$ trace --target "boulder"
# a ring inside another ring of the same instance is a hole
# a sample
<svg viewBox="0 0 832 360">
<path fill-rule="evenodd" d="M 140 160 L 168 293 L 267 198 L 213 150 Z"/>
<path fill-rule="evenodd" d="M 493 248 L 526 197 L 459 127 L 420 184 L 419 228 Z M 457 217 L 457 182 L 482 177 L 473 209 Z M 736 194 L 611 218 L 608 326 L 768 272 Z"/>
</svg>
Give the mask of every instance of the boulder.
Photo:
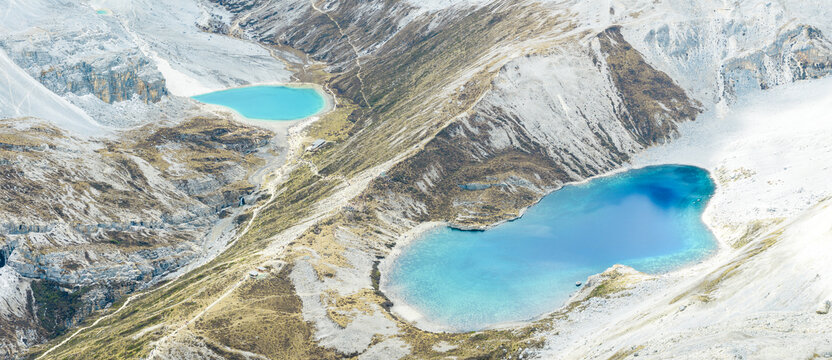
<svg viewBox="0 0 832 360">
<path fill-rule="evenodd" d="M 832 306 L 832 302 L 828 300 L 826 300 L 819 303 L 815 311 L 818 314 L 827 314 Z"/>
</svg>

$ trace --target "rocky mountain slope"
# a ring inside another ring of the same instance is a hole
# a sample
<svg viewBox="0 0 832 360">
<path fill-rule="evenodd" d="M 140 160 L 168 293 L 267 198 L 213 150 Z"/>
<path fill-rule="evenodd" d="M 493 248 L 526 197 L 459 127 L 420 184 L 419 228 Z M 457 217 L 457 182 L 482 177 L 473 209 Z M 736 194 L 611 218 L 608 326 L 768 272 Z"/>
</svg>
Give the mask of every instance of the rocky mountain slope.
<svg viewBox="0 0 832 360">
<path fill-rule="evenodd" d="M 35 327 L 3 326 L 19 332 L 5 340 L 23 347 L 58 334 L 77 324 L 89 313 L 109 305 L 124 294 L 145 286 L 201 256 L 206 234 L 221 217 L 231 216 L 242 197 L 251 199 L 256 188 L 246 178 L 267 160 L 257 155 L 258 148 L 267 146 L 273 134 L 262 130 L 242 127 L 224 119 L 195 118 L 173 126 L 151 126 L 131 131 L 140 141 L 88 141 L 77 139 L 54 127 L 31 119 L 4 120 L 2 129 L 3 185 L 1 191 L 4 204 L 0 242 L 4 248 L 0 272 L 14 271 L 8 287 L 21 286 L 26 290 L 19 294 L 5 294 L 27 306 L 27 313 L 13 313 L 23 321 L 35 321 Z M 36 335 L 20 335 L 31 329 L 38 330 Z"/>
<path fill-rule="evenodd" d="M 95 9 L 109 10 L 105 23 L 120 34 L 112 40 L 125 49 L 105 52 L 118 62 L 136 55 L 135 67 L 108 81 L 109 98 L 49 75 L 37 76 L 50 61 L 30 60 L 26 32 L 5 31 L 2 46 L 18 68 L 12 86 L 37 79 L 39 99 L 76 111 L 85 122 L 114 108 L 141 108 L 140 116 L 108 124 L 133 124 L 151 114 L 166 121 L 130 130 L 108 130 L 109 138 L 83 139 L 37 120 L 20 120 L 21 110 L 8 115 L 9 152 L 20 151 L 8 175 L 8 198 L 35 205 L 10 212 L 8 229 L 24 233 L 7 235 L 0 295 L 8 299 L 3 315 L 13 332 L 2 333 L 9 357 L 56 334 L 62 336 L 29 352 L 35 358 L 572 358 L 771 356 L 795 341 L 794 327 L 807 337 L 798 350 L 783 356 L 809 357 L 823 349 L 829 328 L 807 308 L 828 296 L 829 279 L 807 280 L 796 295 L 780 295 L 761 303 L 740 300 L 791 286 L 784 267 L 802 279 L 821 265 L 806 247 L 825 255 L 822 199 L 832 192 L 822 181 L 801 181 L 801 174 L 825 175 L 808 164 L 781 167 L 785 144 L 801 144 L 804 153 L 827 154 L 824 143 L 806 133 L 826 134 L 821 120 L 765 131 L 795 115 L 788 112 L 770 116 L 762 128 L 732 110 L 761 92 L 827 76 L 832 70 L 832 45 L 825 34 L 831 30 L 822 1 L 550 1 L 538 2 L 490 1 L 340 1 L 182 0 L 165 5 L 119 1 L 91 1 L 82 13 L 90 17 Z M 563 309 L 516 327 L 461 334 L 442 332 L 384 294 L 386 260 L 401 242 L 436 224 L 479 229 L 520 215 L 523 209 L 565 184 L 630 166 L 665 162 L 691 163 L 711 170 L 720 189 L 704 218 L 718 236 L 722 250 L 712 259 L 684 270 L 652 278 L 618 266 L 597 277 Z M 290 79 L 318 83 L 335 95 L 336 108 L 313 122 L 305 122 L 289 132 L 287 161 L 279 170 L 255 171 L 262 162 L 253 155 L 272 134 L 220 118 L 198 117 L 188 101 L 175 95 L 249 82 L 285 81 Z M 267 193 L 233 225 L 215 212 L 258 185 Z M 197 261 L 200 243 L 220 225 L 228 245 Z M 731 140 L 747 137 L 770 147 L 759 147 L 762 165 Z M 722 322 L 718 314 L 740 310 L 748 317 L 741 327 Z M 190 271 L 148 290 L 164 272 L 180 266 Z M 56 164 L 75 161 L 99 177 L 70 172 Z M 85 68 L 63 54 L 51 55 L 67 70 Z M 331 143 L 316 153 L 301 150 L 316 137 Z M 114 301 L 77 330 L 65 331 L 84 316 Z M 43 321 L 44 309 L 59 309 L 59 324 Z M 782 198 L 799 199 L 768 210 L 758 205 Z M 53 39 L 58 45 L 75 38 L 102 41 L 87 33 Z M 130 280 L 127 285 L 106 282 L 115 272 Z M 184 35 L 160 38 L 165 25 Z M 225 47 L 246 50 L 237 57 L 222 54 Z M 728 348 L 720 340 L 725 333 L 738 334 Z M 240 70 L 239 60 L 251 64 L 252 75 Z M 148 93 L 160 81 L 171 90 Z M 55 113 L 30 113 L 55 122 Z M 35 9 L 11 2 L 22 13 Z M 9 95 L 0 101 L 23 103 Z"/>
<path fill-rule="evenodd" d="M 239 216 L 258 200 L 257 190 L 264 173 L 279 163 L 285 134 L 237 122 L 233 114 L 212 112 L 198 107 L 188 99 L 168 96 L 165 79 L 152 59 L 109 10 L 97 12 L 94 6 L 72 2 L 12 2 L 2 3 L 4 20 L 0 33 L 3 90 L 0 99 L 0 195 L 4 205 L 0 211 L 0 296 L 4 305 L 0 314 L 0 358 L 19 358 L 28 347 L 67 332 L 96 310 L 107 308 L 128 293 L 148 287 L 221 251 L 246 218 Z M 272 59 L 267 50 L 259 49 L 262 57 Z"/>
</svg>

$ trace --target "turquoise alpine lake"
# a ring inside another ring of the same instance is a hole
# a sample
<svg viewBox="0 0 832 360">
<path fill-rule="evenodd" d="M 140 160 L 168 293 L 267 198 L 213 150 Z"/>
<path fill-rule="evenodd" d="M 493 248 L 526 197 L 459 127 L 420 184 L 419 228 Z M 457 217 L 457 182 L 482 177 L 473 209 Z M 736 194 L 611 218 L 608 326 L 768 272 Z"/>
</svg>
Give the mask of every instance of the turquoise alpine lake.
<svg viewBox="0 0 832 360">
<path fill-rule="evenodd" d="M 624 264 L 643 272 L 654 274 L 670 271 L 703 259 L 716 250 L 716 240 L 700 218 L 716 187 L 706 171 L 696 167 L 676 165 L 661 165 L 632 170 L 574 185 L 569 185 L 546 196 L 518 219 L 484 231 L 466 231 L 444 227 L 426 233 L 403 247 L 400 255 L 393 259 L 383 289 L 397 301 L 401 301 L 418 311 L 431 323 L 458 331 L 478 330 L 503 323 L 530 320 L 560 307 L 576 289 L 575 284 L 616 264 Z"/>
<path fill-rule="evenodd" d="M 193 96 L 195 100 L 205 103 L 224 106 L 232 109 L 247 118 L 265 120 L 293 120 L 305 118 L 314 115 L 323 110 L 325 103 L 323 96 L 313 88 L 290 87 L 284 86 L 250 86 L 224 90 Z"/>
</svg>

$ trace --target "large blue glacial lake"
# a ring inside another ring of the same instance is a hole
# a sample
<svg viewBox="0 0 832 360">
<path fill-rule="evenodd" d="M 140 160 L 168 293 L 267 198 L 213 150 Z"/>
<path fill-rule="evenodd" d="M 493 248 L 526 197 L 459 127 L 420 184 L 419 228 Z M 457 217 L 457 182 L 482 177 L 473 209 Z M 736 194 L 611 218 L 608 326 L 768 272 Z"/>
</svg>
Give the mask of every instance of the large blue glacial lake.
<svg viewBox="0 0 832 360">
<path fill-rule="evenodd" d="M 284 86 L 250 86 L 225 90 L 194 96 L 193 99 L 205 103 L 219 105 L 227 107 L 250 119 L 273 120 L 293 120 L 305 118 L 321 111 L 325 105 L 325 101 L 319 92 L 311 88 L 288 87 Z"/>
<path fill-rule="evenodd" d="M 429 232 L 405 246 L 390 268 L 384 288 L 396 301 L 402 301 L 422 314 L 431 323 L 455 330 L 476 330 L 503 323 L 529 320 L 559 308 L 576 289 L 576 282 L 603 271 L 615 264 L 625 264 L 647 273 L 662 273 L 702 260 L 716 249 L 716 240 L 701 220 L 701 215 L 715 187 L 706 170 L 689 166 L 665 165 L 642 168 L 565 187 L 545 197 L 518 219 L 485 231 L 467 231 L 443 228 Z"/>
</svg>

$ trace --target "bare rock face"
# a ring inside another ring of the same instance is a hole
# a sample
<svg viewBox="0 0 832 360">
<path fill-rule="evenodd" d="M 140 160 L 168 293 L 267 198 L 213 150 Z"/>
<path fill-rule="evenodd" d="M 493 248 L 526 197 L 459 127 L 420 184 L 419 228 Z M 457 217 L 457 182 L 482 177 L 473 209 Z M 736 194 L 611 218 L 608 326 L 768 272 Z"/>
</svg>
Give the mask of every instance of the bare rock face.
<svg viewBox="0 0 832 360">
<path fill-rule="evenodd" d="M 822 33 L 819 29 L 811 26 L 799 25 L 780 34 L 777 39 L 765 48 L 743 57 L 734 59 L 726 64 L 724 70 L 727 91 L 733 95 L 756 89 L 766 89 L 776 86 L 800 80 L 815 79 L 827 76 L 832 73 L 832 43 Z"/>
<path fill-rule="evenodd" d="M 66 89 L 51 89 L 57 93 L 67 91 L 78 95 L 93 94 L 106 103 L 111 103 L 128 100 L 136 96 L 145 103 L 158 102 L 163 96 L 167 95 L 164 78 L 155 69 L 148 59 L 142 57 L 126 58 L 119 57 L 114 59 L 115 63 L 98 68 L 90 64 L 84 62 L 74 65 L 67 69 L 57 69 L 50 65 L 46 70 L 42 70 L 39 79 L 42 83 L 52 86 L 65 83 Z"/>
<path fill-rule="evenodd" d="M 53 92 L 60 95 L 71 93 L 81 96 L 91 94 L 107 103 L 129 100 L 135 96 L 145 103 L 157 102 L 168 93 L 165 84 L 165 80 L 148 58 L 144 57 L 137 49 L 129 49 L 122 53 L 116 53 L 103 58 L 85 59 L 68 59 L 60 54 L 53 54 L 48 51 L 54 47 L 53 39 L 31 43 L 27 41 L 0 43 L 2 47 L 6 48 L 14 61 Z M 87 39 L 91 42 L 103 40 L 97 38 Z"/>
</svg>

